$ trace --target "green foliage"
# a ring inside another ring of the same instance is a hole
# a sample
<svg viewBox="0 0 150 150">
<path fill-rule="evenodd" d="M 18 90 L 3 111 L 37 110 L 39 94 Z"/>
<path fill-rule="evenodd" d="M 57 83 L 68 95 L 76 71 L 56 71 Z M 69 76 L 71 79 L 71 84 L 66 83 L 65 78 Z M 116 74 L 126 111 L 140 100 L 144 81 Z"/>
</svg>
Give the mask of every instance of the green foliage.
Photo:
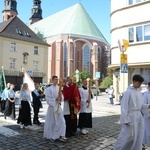
<svg viewBox="0 0 150 150">
<path fill-rule="evenodd" d="M 81 86 L 82 84 L 82 79 L 85 78 L 90 78 L 90 75 L 88 71 L 82 71 L 84 72 L 79 72 L 79 77 L 78 86 Z M 71 76 L 75 76 L 75 72 L 74 74 Z"/>
<path fill-rule="evenodd" d="M 100 88 L 107 88 L 111 85 L 113 84 L 113 80 L 112 80 L 111 76 L 108 76 L 104 78 L 100 85 Z"/>
</svg>

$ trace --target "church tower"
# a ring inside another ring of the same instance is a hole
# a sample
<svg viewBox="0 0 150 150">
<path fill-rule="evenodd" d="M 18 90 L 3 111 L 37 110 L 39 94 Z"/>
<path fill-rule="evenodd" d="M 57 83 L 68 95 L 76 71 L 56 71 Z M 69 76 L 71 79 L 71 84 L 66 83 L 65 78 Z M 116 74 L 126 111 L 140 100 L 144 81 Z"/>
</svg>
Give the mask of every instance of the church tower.
<svg viewBox="0 0 150 150">
<path fill-rule="evenodd" d="M 4 10 L 2 11 L 3 21 L 7 21 L 10 17 L 17 16 L 18 12 L 17 14 L 17 4 L 16 0 L 4 0 Z"/>
<path fill-rule="evenodd" d="M 41 0 L 33 0 L 33 7 L 31 13 L 30 24 L 34 24 L 33 23 L 38 21 L 42 19 L 42 13 L 41 4 Z"/>
</svg>

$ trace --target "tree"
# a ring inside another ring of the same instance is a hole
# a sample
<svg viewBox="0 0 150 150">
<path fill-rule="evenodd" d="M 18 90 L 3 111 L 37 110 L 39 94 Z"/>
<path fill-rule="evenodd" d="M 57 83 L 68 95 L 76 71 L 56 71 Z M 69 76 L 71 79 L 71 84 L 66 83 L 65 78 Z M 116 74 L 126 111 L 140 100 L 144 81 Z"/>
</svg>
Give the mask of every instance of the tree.
<svg viewBox="0 0 150 150">
<path fill-rule="evenodd" d="M 90 78 L 91 77 L 88 71 L 82 71 L 84 72 L 79 72 L 79 79 L 78 84 L 80 87 L 82 83 L 82 79 L 85 78 Z M 74 76 L 74 78 L 76 74 L 74 72 L 72 76 Z"/>
<path fill-rule="evenodd" d="M 113 71 L 112 70 L 108 70 L 108 76 L 103 79 L 100 85 L 100 88 L 107 88 L 111 85 L 113 84 Z"/>
<path fill-rule="evenodd" d="M 107 88 L 114 83 L 113 82 L 113 81 L 111 77 L 109 76 L 108 76 L 104 78 L 100 85 L 100 88 Z"/>
</svg>

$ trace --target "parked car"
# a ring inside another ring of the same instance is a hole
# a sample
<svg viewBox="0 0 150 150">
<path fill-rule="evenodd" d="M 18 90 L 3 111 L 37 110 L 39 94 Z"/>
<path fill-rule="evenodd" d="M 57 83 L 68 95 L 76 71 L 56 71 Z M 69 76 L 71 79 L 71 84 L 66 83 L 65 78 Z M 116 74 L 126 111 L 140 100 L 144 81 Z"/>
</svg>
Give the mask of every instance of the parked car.
<svg viewBox="0 0 150 150">
<path fill-rule="evenodd" d="M 98 96 L 100 94 L 100 90 L 97 88 L 95 87 L 97 86 L 92 86 L 91 88 L 92 92 L 94 95 L 95 97 L 97 93 Z"/>
</svg>

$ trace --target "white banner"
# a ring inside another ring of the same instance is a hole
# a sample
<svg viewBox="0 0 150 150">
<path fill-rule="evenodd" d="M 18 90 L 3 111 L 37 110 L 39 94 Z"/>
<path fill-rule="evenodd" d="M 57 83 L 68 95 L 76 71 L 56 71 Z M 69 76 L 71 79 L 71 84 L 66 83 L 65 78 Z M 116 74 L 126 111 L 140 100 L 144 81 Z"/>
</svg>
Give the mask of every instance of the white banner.
<svg viewBox="0 0 150 150">
<path fill-rule="evenodd" d="M 24 73 L 24 83 L 27 83 L 30 91 L 33 91 L 35 89 L 33 80 L 31 78 L 25 70 Z"/>
</svg>

